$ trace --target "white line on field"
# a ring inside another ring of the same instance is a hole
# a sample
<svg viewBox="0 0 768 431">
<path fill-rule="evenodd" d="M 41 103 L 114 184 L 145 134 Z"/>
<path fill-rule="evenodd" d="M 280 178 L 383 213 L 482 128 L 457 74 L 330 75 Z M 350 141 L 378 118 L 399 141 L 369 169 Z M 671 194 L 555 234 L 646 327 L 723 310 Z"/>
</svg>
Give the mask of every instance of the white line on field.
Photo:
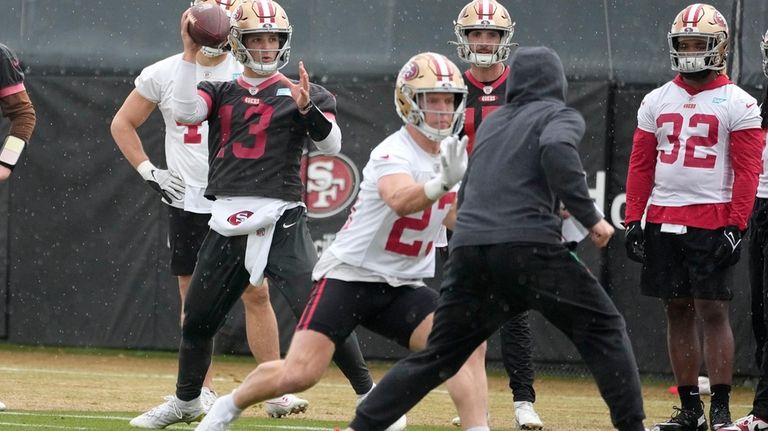
<svg viewBox="0 0 768 431">
<path fill-rule="evenodd" d="M 55 429 L 65 429 L 84 430 L 88 430 L 89 428 L 80 427 L 60 426 L 54 425 L 32 424 L 24 424 L 9 422 L 0 422 L 0 426 L 5 426 L 3 425 L 18 427 L 38 428 Z"/>
<path fill-rule="evenodd" d="M 47 417 L 52 417 L 78 419 L 94 419 L 124 421 L 130 421 L 131 417 L 91 415 L 61 414 L 55 414 L 27 412 L 22 412 L 4 411 L 0 415 L 5 416 L 24 416 Z M 272 429 L 295 430 L 318 431 L 326 431 L 330 428 L 320 427 L 289 425 L 271 425 L 248 424 L 247 429 Z M 7 425 L 64 429 L 86 430 L 90 428 L 64 426 L 42 425 L 27 425 L 15 423 L 10 423 L 0 422 L 0 425 Z M 171 425 L 165 429 L 193 430 L 196 425 Z"/>
</svg>

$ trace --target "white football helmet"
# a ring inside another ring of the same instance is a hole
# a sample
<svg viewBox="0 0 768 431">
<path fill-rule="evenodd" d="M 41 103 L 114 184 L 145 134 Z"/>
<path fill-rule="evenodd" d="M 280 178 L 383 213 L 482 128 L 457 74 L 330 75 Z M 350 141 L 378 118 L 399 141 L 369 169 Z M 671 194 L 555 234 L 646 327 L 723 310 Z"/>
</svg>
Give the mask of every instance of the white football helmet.
<svg viewBox="0 0 768 431">
<path fill-rule="evenodd" d="M 222 8 L 230 18 L 232 13 L 240 0 L 194 0 L 192 4 L 193 6 L 198 4 L 207 2 L 215 4 Z M 229 51 L 229 42 L 225 40 L 225 42 L 215 47 L 202 46 L 201 52 L 208 57 L 217 57 Z"/>
<path fill-rule="evenodd" d="M 676 16 L 668 36 L 668 40 L 672 70 L 683 73 L 691 73 L 706 70 L 720 71 L 725 69 L 729 41 L 728 26 L 725 19 L 721 13 L 711 5 L 700 3 L 695 3 L 685 8 Z M 706 39 L 707 43 L 706 50 L 699 52 L 678 52 L 679 38 L 689 38 L 696 37 Z"/>
<path fill-rule="evenodd" d="M 482 67 L 489 67 L 495 64 L 506 61 L 509 56 L 511 48 L 517 44 L 511 42 L 515 24 L 505 7 L 493 0 L 474 0 L 464 6 L 454 23 L 456 41 L 449 42 L 456 45 L 458 56 L 462 61 Z M 494 30 L 500 33 L 500 42 L 493 53 L 473 53 L 467 35 L 471 30 Z"/>
<path fill-rule="evenodd" d="M 397 113 L 406 124 L 411 124 L 432 140 L 439 141 L 446 137 L 459 133 L 463 127 L 467 90 L 460 71 L 456 65 L 443 55 L 430 52 L 415 54 L 401 69 L 396 80 L 394 97 Z M 455 93 L 453 116 L 450 127 L 442 129 L 432 127 L 426 123 L 426 113 L 430 112 L 425 107 L 425 96 L 429 93 Z"/>
<path fill-rule="evenodd" d="M 235 10 L 231 18 L 232 28 L 229 37 L 229 41 L 234 56 L 245 66 L 260 74 L 268 75 L 284 67 L 289 60 L 292 29 L 285 11 L 279 4 L 271 0 L 242 0 Z M 243 42 L 243 36 L 252 33 L 276 33 L 280 41 L 275 61 L 268 63 L 257 61 Z"/>
</svg>

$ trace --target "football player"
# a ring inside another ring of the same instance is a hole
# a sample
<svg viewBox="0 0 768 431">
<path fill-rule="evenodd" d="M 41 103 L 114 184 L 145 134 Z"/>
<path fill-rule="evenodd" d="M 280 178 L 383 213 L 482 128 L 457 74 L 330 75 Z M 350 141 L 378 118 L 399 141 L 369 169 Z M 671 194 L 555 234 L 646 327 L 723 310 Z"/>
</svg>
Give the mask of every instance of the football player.
<svg viewBox="0 0 768 431">
<path fill-rule="evenodd" d="M 184 302 L 202 241 L 209 229 L 211 202 L 203 196 L 208 174 L 208 122 L 185 125 L 176 122 L 172 114 L 173 76 L 181 61 L 182 54 L 177 54 L 144 68 L 135 81 L 135 89 L 130 93 L 113 119 L 111 130 L 114 139 L 124 156 L 169 207 L 169 243 L 171 247 L 171 272 L 177 276 L 182 307 L 181 316 L 184 315 Z M 276 318 L 270 303 L 267 282 L 258 287 L 249 286 L 242 295 L 245 313 L 248 344 L 257 361 L 273 360 L 280 357 Z M 243 67 L 228 52 L 228 46 L 202 47 L 196 56 L 196 81 L 227 81 L 241 75 Z M 156 108 L 162 113 L 165 129 L 165 150 L 167 169 L 159 169 L 149 160 L 137 131 Z M 290 394 L 264 403 L 269 416 L 277 417 L 307 409 L 307 401 Z M 141 427 L 158 427 L 166 422 L 166 410 L 155 410 L 152 415 L 142 415 L 132 420 L 131 425 Z M 206 412 L 216 399 L 213 383 L 213 372 L 206 373 L 201 394 L 201 402 Z M 234 1 L 208 0 L 231 13 Z"/>
<path fill-rule="evenodd" d="M 599 247 L 605 247 L 615 231 L 597 210 L 589 196 L 577 147 L 584 133 L 584 120 L 577 111 L 565 105 L 566 80 L 562 64 L 556 52 L 544 47 L 518 48 L 511 57 L 504 105 L 484 120 L 458 194 L 459 207 L 432 331 L 425 350 L 411 354 L 391 368 L 377 387 L 359 406 L 348 430 L 372 431 L 406 411 L 454 372 L 472 355 L 473 351 L 511 317 L 531 308 L 535 309 L 572 340 L 591 370 L 609 408 L 614 426 L 623 431 L 643 431 L 643 412 L 639 376 L 623 318 L 598 281 L 562 242 L 559 202 L 564 201 L 574 217 L 589 229 L 592 242 Z"/>
<path fill-rule="evenodd" d="M 306 210 L 302 200 L 303 188 L 300 177 L 300 161 L 304 145 L 315 145 L 322 153 L 333 154 L 341 149 L 341 132 L 334 119 L 336 108 L 334 97 L 323 87 L 310 83 L 304 65 L 299 62 L 299 82 L 289 80 L 279 71 L 289 62 L 292 28 L 284 10 L 278 3 L 268 0 L 245 0 L 236 6 L 231 18 L 232 26 L 229 41 L 234 56 L 244 67 L 242 76 L 224 81 L 195 81 L 199 68 L 195 61 L 202 47 L 194 42 L 188 32 L 190 17 L 185 11 L 180 22 L 184 51 L 172 77 L 174 84 L 171 107 L 175 120 L 183 124 L 197 124 L 208 121 L 208 180 L 204 195 L 214 199 L 209 231 L 202 243 L 185 302 L 176 394 L 158 408 L 169 413 L 169 423 L 194 421 L 203 413 L 199 398 L 205 373 L 211 360 L 213 338 L 229 311 L 248 284 L 260 285 L 266 276 L 272 286 L 279 290 L 298 318 L 308 300 L 312 286 L 311 274 L 317 255 L 306 222 Z M 338 349 L 335 361 L 349 379 L 356 393 L 361 396 L 372 389 L 373 383 L 353 333 Z"/>
<path fill-rule="evenodd" d="M 8 180 L 26 144 L 30 139 L 36 123 L 36 117 L 34 107 L 28 96 L 24 83 L 24 75 L 20 61 L 14 52 L 9 49 L 6 45 L 0 44 L 0 107 L 3 117 L 8 118 L 11 123 L 9 133 L 4 139 L 0 148 L 0 181 Z"/>
<path fill-rule="evenodd" d="M 505 103 L 505 85 L 510 68 L 505 63 L 514 45 L 512 41 L 515 25 L 510 14 L 504 6 L 493 0 L 474 0 L 462 8 L 454 24 L 456 40 L 451 42 L 456 45 L 459 58 L 470 66 L 463 75 L 468 87 L 466 118 L 463 131 L 469 138 L 468 150 L 470 154 L 474 145 L 476 131 L 486 116 Z M 533 406 L 535 399 L 535 391 L 533 387 L 534 373 L 532 362 L 532 335 L 527 311 L 512 318 L 502 326 L 500 333 L 503 364 L 509 377 L 509 386 L 513 394 L 516 424 L 519 429 L 538 430 L 544 426 Z M 459 418 L 453 418 L 454 425 L 460 426 Z M 477 384 L 488 385 L 483 380 Z"/>
<path fill-rule="evenodd" d="M 6 181 L 10 176 L 26 144 L 30 139 L 36 123 L 36 116 L 34 107 L 28 96 L 24 83 L 24 75 L 20 61 L 14 52 L 4 44 L 0 43 L 0 110 L 3 116 L 11 121 L 9 133 L 4 139 L 0 151 L 0 181 Z M 6 411 L 6 405 L 0 401 L 0 411 Z"/>
<path fill-rule="evenodd" d="M 658 430 L 707 430 L 707 422 L 699 393 L 698 374 L 703 359 L 709 375 L 712 393 L 709 414 L 711 429 L 716 430 L 730 423 L 729 398 L 733 373 L 734 344 L 728 310 L 732 294 L 734 264 L 738 261 L 741 239 L 754 203 L 763 148 L 760 111 L 756 100 L 729 80 L 725 72 L 730 36 L 725 17 L 712 6 L 698 2 L 683 9 L 675 18 L 668 36 L 671 68 L 678 73 L 674 79 L 646 95 L 638 111 L 638 123 L 634 136 L 626 187 L 626 246 L 629 258 L 642 262 L 641 291 L 643 295 L 660 298 L 664 303 L 667 319 L 667 345 L 681 403 L 670 420 L 657 424 Z M 697 325 L 700 321 L 704 346 L 700 346 Z M 640 222 L 644 213 L 647 220 L 644 229 Z"/>
<path fill-rule="evenodd" d="M 751 412 L 746 416 L 734 421 L 732 425 L 720 429 L 720 431 L 753 431 L 763 429 L 768 430 L 768 354 L 768 318 L 765 299 L 768 294 L 768 159 L 768 148 L 763 151 L 763 171 L 760 175 L 754 207 L 749 225 L 749 265 L 751 292 L 752 316 L 752 327 L 756 342 L 755 358 L 761 373 L 755 392 Z M 760 45 L 762 60 L 762 68 L 764 75 L 768 78 L 768 30 L 761 39 Z M 761 127 L 765 134 L 768 130 L 768 88 L 761 107 Z"/>
<path fill-rule="evenodd" d="M 395 86 L 395 104 L 405 126 L 375 147 L 365 168 L 358 198 L 347 221 L 314 268 L 313 278 L 317 281 L 310 301 L 301 318 L 285 360 L 262 364 L 231 394 L 221 398 L 197 429 L 202 430 L 222 429 L 235 420 L 246 407 L 279 392 L 305 390 L 319 381 L 330 361 L 335 348 L 360 324 L 413 350 L 423 349 L 432 326 L 432 315 L 436 307 L 438 294 L 423 283 L 422 278 L 434 276 L 434 243 L 443 223 L 453 225 L 456 189 L 466 167 L 466 138 L 460 141 L 456 135 L 463 121 L 466 88 L 457 67 L 441 54 L 423 53 L 412 57 L 400 71 Z M 465 428 L 476 431 L 487 430 L 487 393 L 479 393 L 473 379 L 486 379 L 484 365 L 484 344 L 457 376 L 448 382 L 448 389 L 459 411 Z"/>
</svg>

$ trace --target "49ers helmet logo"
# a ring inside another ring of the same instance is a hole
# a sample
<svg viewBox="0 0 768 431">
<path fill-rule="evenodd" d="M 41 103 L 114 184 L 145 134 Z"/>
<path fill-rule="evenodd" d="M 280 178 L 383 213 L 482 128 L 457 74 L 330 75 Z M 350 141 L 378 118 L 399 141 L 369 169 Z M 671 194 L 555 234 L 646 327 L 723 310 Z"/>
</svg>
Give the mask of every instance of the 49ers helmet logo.
<svg viewBox="0 0 768 431">
<path fill-rule="evenodd" d="M 302 178 L 306 186 L 306 203 L 308 211 L 307 215 L 311 218 L 326 218 L 337 214 L 346 209 L 353 201 L 357 194 L 359 183 L 359 173 L 353 161 L 343 154 L 327 155 L 317 152 L 312 152 L 302 162 L 307 164 L 306 169 L 302 169 L 302 175 L 306 172 L 306 178 Z"/>
</svg>

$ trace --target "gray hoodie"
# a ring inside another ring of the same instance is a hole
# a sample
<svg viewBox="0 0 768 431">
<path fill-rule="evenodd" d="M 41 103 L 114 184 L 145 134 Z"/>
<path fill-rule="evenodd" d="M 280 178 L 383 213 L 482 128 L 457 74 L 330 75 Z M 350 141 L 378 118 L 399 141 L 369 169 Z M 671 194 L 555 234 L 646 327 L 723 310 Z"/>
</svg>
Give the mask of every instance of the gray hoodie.
<svg viewBox="0 0 768 431">
<path fill-rule="evenodd" d="M 450 242 L 452 247 L 505 243 L 561 243 L 561 220 L 559 216 L 559 197 L 574 217 L 585 226 L 590 227 L 596 224 L 601 218 L 589 196 L 585 177 L 577 148 L 585 129 L 584 119 L 577 111 L 565 106 L 566 81 L 561 61 L 553 50 L 543 47 L 519 47 L 509 60 L 510 68 L 506 90 L 506 104 L 485 118 L 477 132 L 475 145 L 459 194 L 459 208 L 456 229 Z"/>
</svg>

